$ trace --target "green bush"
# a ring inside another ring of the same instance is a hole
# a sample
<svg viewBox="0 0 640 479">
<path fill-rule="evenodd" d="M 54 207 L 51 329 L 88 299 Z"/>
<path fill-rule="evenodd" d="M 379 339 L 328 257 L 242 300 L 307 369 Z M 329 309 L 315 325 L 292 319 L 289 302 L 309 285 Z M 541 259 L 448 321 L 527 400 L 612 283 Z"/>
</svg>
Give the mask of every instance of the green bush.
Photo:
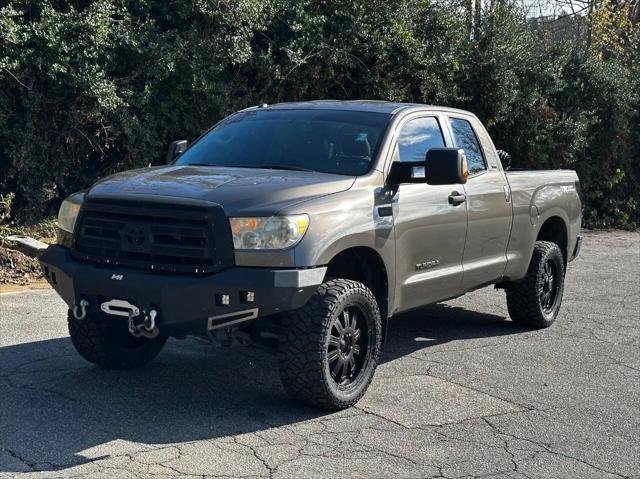
<svg viewBox="0 0 640 479">
<path fill-rule="evenodd" d="M 5 237 L 10 234 L 10 228 L 9 221 L 11 214 L 11 209 L 14 196 L 11 192 L 7 195 L 0 195 L 0 246 L 2 246 Z"/>
<path fill-rule="evenodd" d="M 52 215 L 64 197 L 113 172 L 142 166 L 162 157 L 170 139 L 193 138 L 231 111 L 255 104 L 323 98 L 371 98 L 461 106 L 476 112 L 487 125 L 498 146 L 511 152 L 515 166 L 534 168 L 570 167 L 579 171 L 586 200 L 586 225 L 632 227 L 639 223 L 640 98 L 640 50 L 637 38 L 631 41 L 626 54 L 602 58 L 595 52 L 561 39 L 547 41 L 534 34 L 518 10 L 504 5 L 483 14 L 474 39 L 469 38 L 463 16 L 456 6 L 420 0 L 373 0 L 365 1 L 311 0 L 167 0 L 5 0 L 0 8 L 0 194 L 15 192 L 13 216 L 24 223 Z"/>
<path fill-rule="evenodd" d="M 529 168 L 570 168 L 578 171 L 585 199 L 585 225 L 595 227 L 636 227 L 639 219 L 638 203 L 640 199 L 638 149 L 640 90 L 638 86 L 638 68 L 625 65 L 626 58 L 603 60 L 587 48 L 581 48 L 572 41 L 559 41 L 549 45 L 540 43 L 531 32 L 523 32 L 517 12 L 497 10 L 484 19 L 478 45 L 472 56 L 464 90 L 472 95 L 464 106 L 476 112 L 487 125 L 497 146 L 512 153 L 514 167 Z"/>
</svg>

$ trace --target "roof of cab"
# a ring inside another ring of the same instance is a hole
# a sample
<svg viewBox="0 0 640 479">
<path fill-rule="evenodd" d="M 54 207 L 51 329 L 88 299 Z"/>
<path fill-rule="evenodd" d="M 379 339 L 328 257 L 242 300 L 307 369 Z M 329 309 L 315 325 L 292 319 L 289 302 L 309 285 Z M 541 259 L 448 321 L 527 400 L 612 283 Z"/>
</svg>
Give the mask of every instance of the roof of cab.
<svg viewBox="0 0 640 479">
<path fill-rule="evenodd" d="M 348 101 L 338 100 L 318 100 L 316 101 L 281 103 L 270 105 L 259 105 L 248 108 L 243 111 L 256 109 L 275 110 L 291 110 L 296 109 L 300 110 L 304 109 L 331 110 L 363 111 L 381 113 L 386 113 L 392 115 L 402 110 L 411 108 L 432 110 L 449 111 L 454 111 L 462 113 L 469 113 L 465 111 L 447 107 L 443 107 L 413 103 L 407 103 L 373 100 L 352 100 Z"/>
</svg>

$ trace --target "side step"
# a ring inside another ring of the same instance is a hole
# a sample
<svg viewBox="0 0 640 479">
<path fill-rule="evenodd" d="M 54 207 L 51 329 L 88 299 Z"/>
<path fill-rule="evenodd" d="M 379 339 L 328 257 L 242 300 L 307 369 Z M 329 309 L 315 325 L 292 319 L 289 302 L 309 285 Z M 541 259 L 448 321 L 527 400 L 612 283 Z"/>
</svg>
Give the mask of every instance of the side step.
<svg viewBox="0 0 640 479">
<path fill-rule="evenodd" d="M 15 243 L 15 245 L 8 244 L 7 247 L 18 251 L 28 256 L 39 259 L 49 245 L 30 237 L 23 235 L 12 235 L 5 238 L 9 243 Z"/>
</svg>

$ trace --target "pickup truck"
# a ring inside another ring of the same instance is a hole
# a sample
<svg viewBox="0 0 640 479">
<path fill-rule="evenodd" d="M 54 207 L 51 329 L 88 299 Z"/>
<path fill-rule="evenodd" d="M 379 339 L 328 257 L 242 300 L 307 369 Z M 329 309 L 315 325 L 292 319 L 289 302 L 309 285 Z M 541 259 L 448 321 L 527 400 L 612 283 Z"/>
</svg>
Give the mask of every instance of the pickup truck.
<svg viewBox="0 0 640 479">
<path fill-rule="evenodd" d="M 545 328 L 555 321 L 560 307 L 567 264 L 578 255 L 581 243 L 581 204 L 579 179 L 574 171 L 509 171 L 480 121 L 470 112 L 444 107 L 373 101 L 316 101 L 255 106 L 235 113 L 216 124 L 188 147 L 186 141 L 171 142 L 165 164 L 114 174 L 67 198 L 60 207 L 58 244 L 49 246 L 40 258 L 45 277 L 69 307 L 68 326 L 72 343 L 83 358 L 104 368 L 127 369 L 145 365 L 160 352 L 168 337 L 201 336 L 226 344 L 236 341 L 275 347 L 283 385 L 291 396 L 309 405 L 330 409 L 348 408 L 363 396 L 373 377 L 391 317 L 489 285 L 504 289 L 510 318 L 522 327 Z"/>
</svg>

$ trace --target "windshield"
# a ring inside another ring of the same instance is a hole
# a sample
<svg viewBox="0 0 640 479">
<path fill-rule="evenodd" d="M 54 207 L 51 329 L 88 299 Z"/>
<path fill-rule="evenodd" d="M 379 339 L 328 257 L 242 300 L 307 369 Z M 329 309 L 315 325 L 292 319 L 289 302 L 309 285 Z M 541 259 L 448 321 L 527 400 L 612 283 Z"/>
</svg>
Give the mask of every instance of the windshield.
<svg viewBox="0 0 640 479">
<path fill-rule="evenodd" d="M 346 175 L 360 175 L 369 171 L 375 158 L 386 127 L 390 118 L 388 114 L 368 112 L 325 110 L 254 110 L 235 114 L 227 118 L 193 145 L 176 161 L 177 165 L 197 165 L 305 170 Z"/>
</svg>

